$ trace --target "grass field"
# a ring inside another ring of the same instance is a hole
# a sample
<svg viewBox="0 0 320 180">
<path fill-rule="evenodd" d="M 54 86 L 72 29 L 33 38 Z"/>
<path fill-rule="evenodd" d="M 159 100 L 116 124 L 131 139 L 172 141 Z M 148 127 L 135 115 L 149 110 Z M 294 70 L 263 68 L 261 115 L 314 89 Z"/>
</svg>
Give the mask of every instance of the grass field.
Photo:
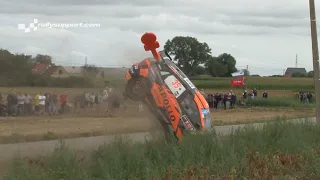
<svg viewBox="0 0 320 180">
<path fill-rule="evenodd" d="M 256 88 L 260 90 L 292 90 L 296 91 L 305 90 L 313 91 L 314 87 L 314 83 L 313 78 L 298 78 L 278 77 L 249 77 L 245 78 L 245 83 L 248 89 L 251 89 Z M 200 78 L 191 78 L 194 84 L 199 88 L 205 88 L 222 89 L 226 89 L 230 88 L 230 83 L 232 78 L 222 78 L 202 77 Z M 238 88 L 243 90 L 243 87 Z"/>
<path fill-rule="evenodd" d="M 237 130 L 232 134 L 228 136 L 220 136 L 219 141 L 211 134 L 188 136 L 178 145 L 170 141 L 166 143 L 159 141 L 148 142 L 145 144 L 130 144 L 125 140 L 120 140 L 111 145 L 102 147 L 97 151 L 92 154 L 76 154 L 70 149 L 64 146 L 57 148 L 53 154 L 49 157 L 26 161 L 18 158 L 14 161 L 4 180 L 11 180 L 22 179 L 29 180 L 38 180 L 42 179 L 51 180 L 61 179 L 66 180 L 70 180 L 79 179 L 84 180 L 121 179 L 179 179 L 183 180 L 192 179 L 224 179 L 228 180 L 239 179 L 265 180 L 278 179 L 320 179 L 320 146 L 319 142 L 320 126 L 306 122 L 301 124 L 296 124 L 285 122 L 279 123 L 267 124 L 260 131 L 254 128 L 249 126 L 241 130 Z"/>
</svg>

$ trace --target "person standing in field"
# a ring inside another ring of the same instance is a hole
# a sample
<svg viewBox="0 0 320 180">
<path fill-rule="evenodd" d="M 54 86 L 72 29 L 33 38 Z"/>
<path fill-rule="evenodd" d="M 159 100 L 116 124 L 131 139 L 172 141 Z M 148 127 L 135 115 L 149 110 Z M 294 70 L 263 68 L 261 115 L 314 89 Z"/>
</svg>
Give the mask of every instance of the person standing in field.
<svg viewBox="0 0 320 180">
<path fill-rule="evenodd" d="M 51 96 L 51 102 L 52 114 L 57 114 L 57 109 L 58 97 L 56 92 L 54 92 Z"/>
<path fill-rule="evenodd" d="M 25 93 L 24 109 L 25 111 L 24 110 L 25 115 L 29 115 L 28 116 L 32 114 L 32 98 L 29 94 Z"/>
<path fill-rule="evenodd" d="M 38 93 L 34 95 L 33 100 L 34 110 L 35 114 L 37 114 L 38 115 L 40 111 L 39 102 L 39 98 L 40 94 Z"/>
<path fill-rule="evenodd" d="M 45 103 L 45 107 L 44 110 L 45 108 L 45 113 L 48 113 L 49 111 L 49 99 L 50 93 L 46 93 L 48 92 L 44 93 L 45 98 L 46 96 Z"/>
<path fill-rule="evenodd" d="M 15 94 L 11 92 L 7 95 L 7 101 L 8 113 L 11 117 L 11 115 L 14 116 L 16 115 L 17 109 L 17 98 Z"/>
<path fill-rule="evenodd" d="M 233 91 L 231 94 L 230 107 L 231 109 L 235 109 L 235 105 L 237 101 L 237 98 L 235 93 Z"/>
<path fill-rule="evenodd" d="M 226 111 L 227 107 L 227 100 L 228 96 L 227 93 L 224 93 L 222 102 L 223 102 L 224 108 Z"/>
<path fill-rule="evenodd" d="M 38 95 L 39 105 L 39 110 L 40 114 L 44 114 L 45 110 L 46 96 L 44 96 L 44 95 L 41 91 L 39 97 Z"/>
<path fill-rule="evenodd" d="M 65 91 L 59 95 L 59 98 L 61 106 L 61 114 L 64 114 L 66 109 L 67 103 L 67 97 L 68 99 L 66 91 Z"/>
<path fill-rule="evenodd" d="M 268 94 L 266 90 L 265 90 L 263 94 L 263 98 L 267 99 L 268 98 Z"/>
<path fill-rule="evenodd" d="M 257 89 L 255 87 L 253 90 L 254 97 L 257 97 Z"/>
<path fill-rule="evenodd" d="M 24 106 L 25 98 L 24 94 L 20 93 L 19 94 L 17 97 L 18 101 L 18 115 L 20 116 L 24 115 L 24 110 L 25 112 L 24 108 L 25 104 Z"/>
</svg>

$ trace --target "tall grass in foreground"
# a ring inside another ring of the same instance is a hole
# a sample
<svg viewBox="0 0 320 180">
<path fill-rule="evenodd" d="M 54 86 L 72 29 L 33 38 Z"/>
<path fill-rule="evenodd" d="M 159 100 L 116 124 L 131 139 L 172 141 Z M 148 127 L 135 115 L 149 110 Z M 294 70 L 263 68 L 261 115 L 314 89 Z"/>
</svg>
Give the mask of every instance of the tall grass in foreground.
<svg viewBox="0 0 320 180">
<path fill-rule="evenodd" d="M 287 122 L 271 123 L 264 126 L 259 130 L 251 126 L 236 130 L 231 135 L 220 137 L 216 143 L 214 136 L 210 134 L 200 135 L 188 136 L 179 145 L 172 142 L 155 141 L 144 144 L 130 144 L 123 140 L 116 141 L 113 145 L 101 147 L 98 151 L 94 152 L 91 158 L 84 160 L 78 157 L 71 151 L 63 146 L 57 149 L 50 158 L 38 162 L 32 165 L 28 164 L 21 160 L 15 160 L 5 180 L 14 180 L 18 179 L 33 180 L 56 180 L 60 179 L 67 180 L 97 180 L 108 179 L 112 180 L 135 179 L 237 179 L 255 179 L 259 180 L 286 179 L 297 177 L 307 179 L 320 179 L 320 126 L 309 122 L 298 124 Z"/>
</svg>

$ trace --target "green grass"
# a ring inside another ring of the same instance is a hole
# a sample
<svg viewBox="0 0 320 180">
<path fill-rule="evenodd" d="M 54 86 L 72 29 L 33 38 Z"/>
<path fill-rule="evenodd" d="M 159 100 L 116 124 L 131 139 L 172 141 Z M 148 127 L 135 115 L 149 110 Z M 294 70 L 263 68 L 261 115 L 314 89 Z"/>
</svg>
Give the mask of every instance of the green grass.
<svg viewBox="0 0 320 180">
<path fill-rule="evenodd" d="M 291 121 L 293 119 L 309 119 L 313 117 L 313 115 L 307 116 L 298 116 L 294 118 L 292 117 L 288 117 L 285 115 L 279 115 L 269 118 L 253 120 L 243 121 L 238 121 L 224 122 L 221 120 L 213 120 L 213 123 L 216 128 L 218 126 L 233 125 L 249 124 L 262 123 L 278 122 L 285 121 Z"/>
<path fill-rule="evenodd" d="M 265 107 L 280 107 L 297 108 L 311 108 L 315 107 L 315 103 L 314 102 L 310 103 L 301 103 L 300 100 L 295 97 L 289 96 L 287 97 L 277 97 L 265 99 L 263 98 L 248 99 L 245 101 L 246 105 L 246 106 Z"/>
<path fill-rule="evenodd" d="M 298 91 L 303 90 L 313 90 L 314 84 L 313 78 L 296 78 L 276 77 L 249 77 L 245 78 L 245 83 L 247 87 L 247 88 L 251 89 L 255 88 L 263 90 L 263 89 L 272 90 L 294 90 Z M 189 78 L 192 80 L 196 87 L 200 88 L 204 88 L 225 89 L 230 88 L 230 83 L 232 78 L 223 78 L 203 77 L 194 78 Z"/>
<path fill-rule="evenodd" d="M 248 126 L 240 130 L 235 130 L 230 136 L 220 136 L 219 141 L 215 140 L 214 135 L 210 134 L 187 136 L 182 143 L 176 144 L 170 141 L 166 142 L 160 141 L 146 142 L 146 144 L 137 144 L 133 145 L 129 144 L 124 140 L 120 140 L 111 145 L 102 147 L 97 151 L 93 153 L 90 159 L 77 158 L 76 154 L 64 146 L 57 148 L 51 157 L 28 164 L 19 159 L 14 160 L 12 166 L 4 180 L 15 180 L 19 179 L 30 180 L 97 180 L 110 179 L 114 180 L 133 179 L 197 179 L 201 177 L 201 179 L 235 179 L 257 179 L 261 180 L 280 179 L 292 179 L 297 176 L 304 179 L 320 179 L 320 125 L 316 125 L 310 122 L 298 124 L 286 122 L 266 124 L 259 130 L 251 126 Z"/>
</svg>

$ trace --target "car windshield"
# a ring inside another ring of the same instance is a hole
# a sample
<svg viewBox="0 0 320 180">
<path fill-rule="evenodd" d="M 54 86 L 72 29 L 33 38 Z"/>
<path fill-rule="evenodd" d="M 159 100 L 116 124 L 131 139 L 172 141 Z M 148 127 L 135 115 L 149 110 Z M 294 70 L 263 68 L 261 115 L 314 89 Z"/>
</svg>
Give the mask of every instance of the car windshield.
<svg viewBox="0 0 320 180">
<path fill-rule="evenodd" d="M 187 95 L 183 98 L 180 101 L 181 106 L 183 109 L 187 114 L 189 118 L 192 122 L 194 124 L 201 123 L 197 120 L 199 120 L 200 116 L 198 108 L 196 104 L 193 99 L 193 96 L 191 94 L 187 93 Z"/>
</svg>

